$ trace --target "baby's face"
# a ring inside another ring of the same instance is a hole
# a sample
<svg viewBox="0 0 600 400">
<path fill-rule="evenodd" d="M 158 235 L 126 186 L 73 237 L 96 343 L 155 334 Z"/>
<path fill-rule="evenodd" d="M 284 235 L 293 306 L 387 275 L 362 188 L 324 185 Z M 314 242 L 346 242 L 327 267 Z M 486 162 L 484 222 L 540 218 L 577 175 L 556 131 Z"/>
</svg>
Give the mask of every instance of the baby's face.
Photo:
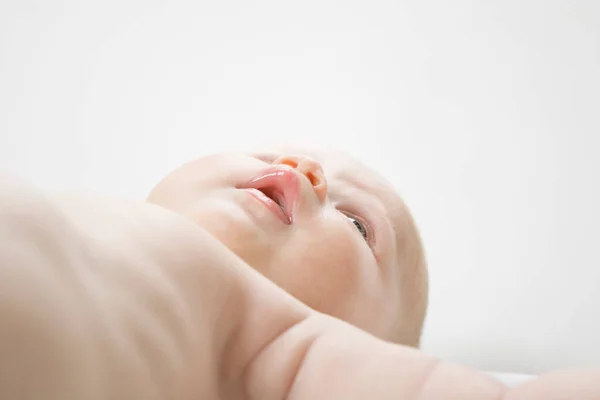
<svg viewBox="0 0 600 400">
<path fill-rule="evenodd" d="M 412 219 L 404 204 L 393 188 L 378 175 L 344 154 L 321 151 L 308 152 L 295 150 L 266 152 L 261 154 L 222 153 L 203 157 L 176 170 L 159 183 L 150 194 L 149 201 L 183 214 L 211 233 L 251 266 L 297 298 L 316 310 L 337 317 L 385 339 L 417 346 L 427 303 L 427 277 L 421 244 Z"/>
</svg>

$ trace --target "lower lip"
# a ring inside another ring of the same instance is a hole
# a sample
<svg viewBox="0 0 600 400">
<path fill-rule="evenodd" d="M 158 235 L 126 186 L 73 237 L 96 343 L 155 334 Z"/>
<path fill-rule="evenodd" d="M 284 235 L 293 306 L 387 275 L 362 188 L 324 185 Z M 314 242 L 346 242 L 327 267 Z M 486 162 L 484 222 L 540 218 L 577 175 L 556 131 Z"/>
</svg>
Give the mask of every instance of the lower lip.
<svg viewBox="0 0 600 400">
<path fill-rule="evenodd" d="M 263 204 L 267 209 L 284 223 L 289 225 L 291 222 L 290 218 L 286 215 L 278 204 L 263 193 L 256 189 L 244 189 L 252 196 Z"/>
</svg>

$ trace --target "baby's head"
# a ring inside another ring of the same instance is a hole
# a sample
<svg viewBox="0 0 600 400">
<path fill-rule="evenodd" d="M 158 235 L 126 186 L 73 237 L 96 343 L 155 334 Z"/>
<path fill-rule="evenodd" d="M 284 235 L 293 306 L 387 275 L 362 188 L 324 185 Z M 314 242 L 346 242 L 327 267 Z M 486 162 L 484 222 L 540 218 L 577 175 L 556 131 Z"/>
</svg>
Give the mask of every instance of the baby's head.
<svg viewBox="0 0 600 400">
<path fill-rule="evenodd" d="M 149 201 L 185 215 L 207 230 L 251 266 L 312 308 L 346 321 L 383 339 L 418 347 L 427 306 L 428 282 L 424 253 L 417 229 L 407 208 L 394 189 L 381 177 L 347 155 L 331 151 L 301 151 L 296 149 L 266 152 L 259 154 L 221 153 L 203 157 L 185 165 L 168 175 L 150 192 Z"/>
</svg>

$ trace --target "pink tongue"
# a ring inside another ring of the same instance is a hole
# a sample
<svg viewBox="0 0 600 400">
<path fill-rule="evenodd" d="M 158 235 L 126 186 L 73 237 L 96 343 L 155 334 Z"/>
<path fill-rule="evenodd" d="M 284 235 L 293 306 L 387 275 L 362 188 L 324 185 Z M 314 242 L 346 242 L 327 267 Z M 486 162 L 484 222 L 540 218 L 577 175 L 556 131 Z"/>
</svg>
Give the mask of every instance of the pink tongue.
<svg viewBox="0 0 600 400">
<path fill-rule="evenodd" d="M 285 211 L 285 206 L 283 196 L 279 193 L 273 193 L 271 197 L 282 209 L 283 210 Z"/>
<path fill-rule="evenodd" d="M 278 193 L 268 188 L 264 188 L 266 189 L 259 189 L 265 196 L 269 198 L 276 203 L 282 208 L 283 208 L 283 203 L 282 201 L 283 199 L 280 193 Z"/>
</svg>

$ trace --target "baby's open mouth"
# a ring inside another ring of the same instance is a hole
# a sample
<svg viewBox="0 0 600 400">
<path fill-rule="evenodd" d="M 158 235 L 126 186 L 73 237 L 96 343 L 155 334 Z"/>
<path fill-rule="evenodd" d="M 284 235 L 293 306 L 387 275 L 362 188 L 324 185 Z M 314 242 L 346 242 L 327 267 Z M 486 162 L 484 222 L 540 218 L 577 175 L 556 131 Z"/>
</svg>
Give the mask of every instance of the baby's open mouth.
<svg viewBox="0 0 600 400">
<path fill-rule="evenodd" d="M 245 184 L 238 187 L 240 189 L 246 189 L 270 209 L 274 213 L 287 224 L 293 223 L 294 206 L 299 194 L 299 183 L 296 173 L 288 168 L 272 167 L 262 173 Z"/>
<path fill-rule="evenodd" d="M 275 188 L 268 187 L 266 188 L 261 188 L 257 189 L 274 202 L 281 208 L 284 213 L 285 213 L 285 199 L 282 193 L 276 190 Z"/>
</svg>

